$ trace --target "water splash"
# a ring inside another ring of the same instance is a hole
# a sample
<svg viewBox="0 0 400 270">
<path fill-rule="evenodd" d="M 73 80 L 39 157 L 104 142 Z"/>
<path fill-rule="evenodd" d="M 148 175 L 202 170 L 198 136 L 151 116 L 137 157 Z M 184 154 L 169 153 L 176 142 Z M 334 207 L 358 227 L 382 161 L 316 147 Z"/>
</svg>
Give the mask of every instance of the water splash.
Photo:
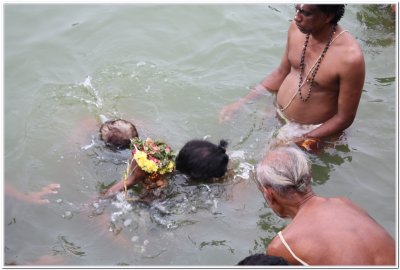
<svg viewBox="0 0 400 270">
<path fill-rule="evenodd" d="M 237 178 L 247 179 L 246 180 L 250 178 L 251 172 L 254 171 L 254 165 L 247 163 L 243 162 L 241 163 L 240 163 L 239 167 L 235 176 L 235 180 Z"/>
<path fill-rule="evenodd" d="M 91 76 L 87 76 L 84 82 L 79 84 L 81 86 L 85 87 L 89 92 L 95 99 L 95 101 L 89 101 L 78 97 L 81 101 L 86 102 L 86 103 L 95 105 L 98 109 L 101 109 L 103 105 L 103 102 L 99 95 L 98 91 L 94 88 L 91 82 L 92 79 Z"/>
<path fill-rule="evenodd" d="M 96 145 L 96 143 L 93 136 L 92 135 L 91 143 L 87 145 L 85 145 L 80 148 L 83 150 L 87 150 L 91 148 Z"/>
</svg>

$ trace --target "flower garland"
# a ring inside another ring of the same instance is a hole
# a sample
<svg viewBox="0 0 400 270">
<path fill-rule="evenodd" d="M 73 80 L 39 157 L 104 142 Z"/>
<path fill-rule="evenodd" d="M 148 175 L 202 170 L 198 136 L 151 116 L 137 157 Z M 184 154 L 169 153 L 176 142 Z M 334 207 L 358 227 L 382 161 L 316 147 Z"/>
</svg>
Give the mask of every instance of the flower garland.
<svg viewBox="0 0 400 270">
<path fill-rule="evenodd" d="M 175 167 L 175 154 L 168 145 L 160 141 L 153 141 L 152 139 L 148 138 L 144 141 L 138 138 L 131 139 L 131 144 L 132 154 L 137 164 L 142 170 L 151 175 L 158 174 L 162 175 L 168 173 L 172 172 Z"/>
<path fill-rule="evenodd" d="M 163 177 L 163 175 L 171 172 L 175 169 L 175 159 L 176 155 L 167 144 L 160 141 L 153 141 L 152 139 L 148 138 L 144 141 L 139 138 L 131 139 L 132 158 L 128 161 L 128 165 L 124 177 L 124 184 L 125 196 L 128 200 L 132 200 L 127 195 L 127 180 L 129 175 L 134 172 L 137 167 L 139 167 L 148 175 L 144 180 L 145 189 L 151 189 L 165 186 L 167 182 Z M 132 164 L 135 159 L 136 163 L 135 167 L 132 169 Z"/>
</svg>

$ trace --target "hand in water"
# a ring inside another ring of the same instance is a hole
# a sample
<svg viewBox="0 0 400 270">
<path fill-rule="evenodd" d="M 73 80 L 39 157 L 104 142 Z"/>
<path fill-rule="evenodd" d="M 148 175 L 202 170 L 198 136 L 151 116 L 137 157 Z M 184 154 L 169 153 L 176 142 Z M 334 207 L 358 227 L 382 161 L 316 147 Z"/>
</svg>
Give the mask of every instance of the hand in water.
<svg viewBox="0 0 400 270">
<path fill-rule="evenodd" d="M 52 183 L 42 188 L 41 191 L 37 192 L 29 192 L 26 196 L 26 200 L 33 203 L 40 204 L 46 204 L 50 202 L 48 199 L 43 199 L 42 197 L 48 194 L 57 194 L 58 192 L 56 189 L 60 188 L 60 184 Z"/>
<path fill-rule="evenodd" d="M 219 121 L 220 123 L 230 121 L 234 115 L 240 108 L 240 104 L 234 102 L 223 107 L 220 112 L 219 115 Z"/>
<path fill-rule="evenodd" d="M 314 152 L 318 151 L 321 147 L 321 143 L 320 139 L 316 138 L 304 138 L 295 142 L 298 146 L 304 149 L 309 152 Z"/>
</svg>

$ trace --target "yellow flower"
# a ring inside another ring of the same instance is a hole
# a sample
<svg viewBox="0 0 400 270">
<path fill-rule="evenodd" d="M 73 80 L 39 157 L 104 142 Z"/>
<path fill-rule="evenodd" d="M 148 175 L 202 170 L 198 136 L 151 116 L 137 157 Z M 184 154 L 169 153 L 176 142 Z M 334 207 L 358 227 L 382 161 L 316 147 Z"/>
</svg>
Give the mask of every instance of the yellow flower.
<svg viewBox="0 0 400 270">
<path fill-rule="evenodd" d="M 144 164 L 144 168 L 143 168 L 146 172 L 151 173 L 157 172 L 158 168 L 157 164 L 154 161 L 146 159 L 145 163 Z"/>
<path fill-rule="evenodd" d="M 161 169 L 159 173 L 162 174 L 169 173 L 173 171 L 174 166 L 174 162 L 172 161 L 170 161 L 165 167 Z"/>
<path fill-rule="evenodd" d="M 147 154 L 145 152 L 141 151 L 138 150 L 134 155 L 134 159 L 138 162 L 140 160 L 144 158 L 145 159 L 147 159 Z"/>
<path fill-rule="evenodd" d="M 151 173 L 157 172 L 158 168 L 157 164 L 153 161 L 148 159 L 146 153 L 138 150 L 134 155 L 134 158 L 140 168 L 146 172 Z"/>
<path fill-rule="evenodd" d="M 138 166 L 144 171 L 150 174 L 158 173 L 159 174 L 163 174 L 172 172 L 175 166 L 174 160 L 175 154 L 168 145 L 159 141 L 153 141 L 152 139 L 148 138 L 144 141 L 138 138 L 136 138 L 131 140 L 131 147 L 133 150 L 134 156 L 133 156 Z"/>
<path fill-rule="evenodd" d="M 174 167 L 175 166 L 174 161 L 170 161 L 168 165 L 168 169 L 172 171 Z"/>
</svg>

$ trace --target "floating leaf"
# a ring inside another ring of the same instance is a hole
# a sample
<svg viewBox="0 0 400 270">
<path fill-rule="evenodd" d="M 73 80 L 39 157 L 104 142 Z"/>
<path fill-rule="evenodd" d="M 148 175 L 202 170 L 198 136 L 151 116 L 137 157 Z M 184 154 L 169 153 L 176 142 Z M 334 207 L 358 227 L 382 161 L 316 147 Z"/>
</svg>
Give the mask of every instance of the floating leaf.
<svg viewBox="0 0 400 270">
<path fill-rule="evenodd" d="M 55 250 L 55 254 L 64 252 L 65 253 L 69 253 L 78 256 L 84 256 L 86 252 L 80 251 L 80 247 L 75 245 L 74 243 L 67 241 L 68 240 L 64 237 L 66 236 L 58 236 L 58 241 L 61 246 L 63 250 L 64 251 Z"/>
</svg>

